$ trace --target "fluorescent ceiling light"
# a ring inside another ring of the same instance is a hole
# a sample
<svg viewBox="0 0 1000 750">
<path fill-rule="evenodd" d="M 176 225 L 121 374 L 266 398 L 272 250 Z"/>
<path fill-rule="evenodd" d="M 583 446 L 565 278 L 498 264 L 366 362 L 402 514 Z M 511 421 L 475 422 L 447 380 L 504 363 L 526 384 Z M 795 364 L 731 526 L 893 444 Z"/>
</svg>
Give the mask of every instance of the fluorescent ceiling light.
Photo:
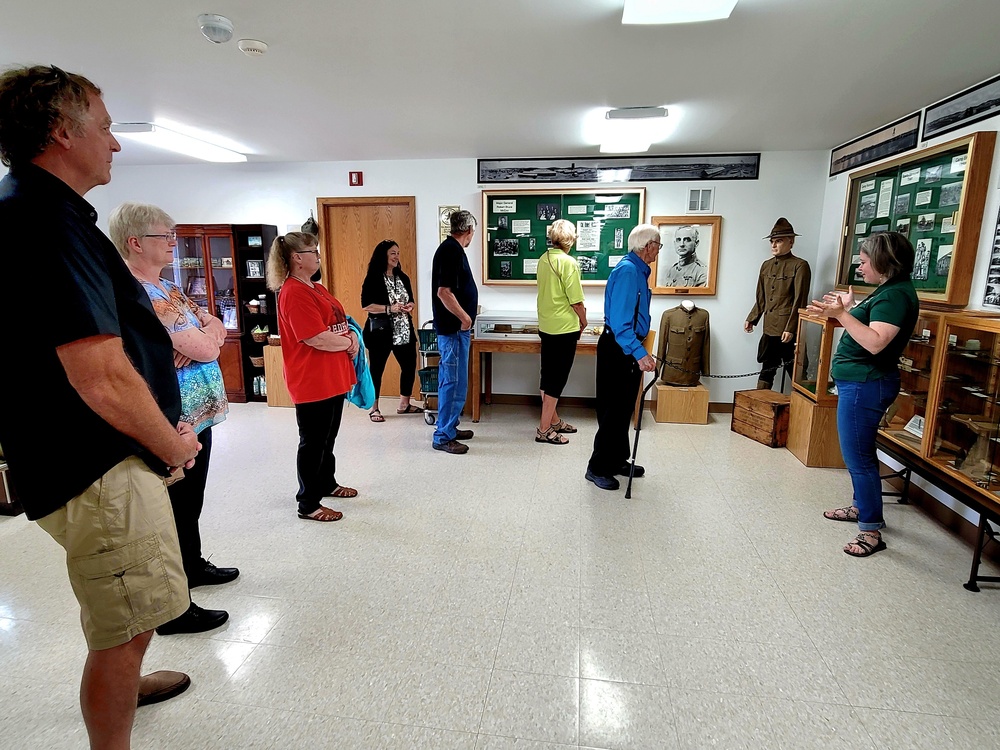
<svg viewBox="0 0 1000 750">
<path fill-rule="evenodd" d="M 247 161 L 247 155 L 178 132 L 153 123 L 114 123 L 111 130 L 115 135 L 149 145 L 210 162 L 231 163 Z"/>
<path fill-rule="evenodd" d="M 633 107 L 606 111 L 600 139 L 601 153 L 639 153 L 648 151 L 652 143 L 664 140 L 674 127 L 667 117 L 666 107 Z"/>
<path fill-rule="evenodd" d="M 649 119 L 661 117 L 666 117 L 668 114 L 666 107 L 637 106 L 611 109 L 606 112 L 605 118 L 610 120 L 621 119 Z"/>
<path fill-rule="evenodd" d="M 624 0 L 622 24 L 672 24 L 698 22 L 727 19 L 739 0 Z"/>
<path fill-rule="evenodd" d="M 629 134 L 628 133 L 610 135 L 603 140 L 600 145 L 600 153 L 642 153 L 648 151 L 652 144 L 650 140 L 639 135 Z"/>
</svg>

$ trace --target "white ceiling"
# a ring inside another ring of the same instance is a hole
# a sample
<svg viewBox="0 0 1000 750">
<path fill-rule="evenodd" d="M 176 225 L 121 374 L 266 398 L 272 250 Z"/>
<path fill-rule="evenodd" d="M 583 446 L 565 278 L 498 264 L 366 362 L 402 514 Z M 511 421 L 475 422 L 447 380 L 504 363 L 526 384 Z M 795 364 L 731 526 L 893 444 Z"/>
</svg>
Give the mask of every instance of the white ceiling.
<svg viewBox="0 0 1000 750">
<path fill-rule="evenodd" d="M 216 132 L 243 145 L 254 161 L 302 161 L 521 156 L 597 156 L 598 149 L 583 139 L 583 118 L 597 107 L 667 104 L 678 125 L 670 140 L 653 146 L 649 154 L 827 149 L 1000 72 L 1000 0 L 741 0 L 729 21 L 679 26 L 621 26 L 622 0 L 159 0 L 5 0 L 0 15 L 0 64 L 52 63 L 85 75 L 103 88 L 109 111 L 118 122 L 165 118 Z M 201 37 L 195 18 L 205 11 L 229 16 L 237 29 L 232 42 L 215 46 Z M 128 143 L 116 164 L 164 164 L 191 161 Z M 249 59 L 235 47 L 238 38 L 259 38 L 271 46 L 265 58 Z"/>
</svg>

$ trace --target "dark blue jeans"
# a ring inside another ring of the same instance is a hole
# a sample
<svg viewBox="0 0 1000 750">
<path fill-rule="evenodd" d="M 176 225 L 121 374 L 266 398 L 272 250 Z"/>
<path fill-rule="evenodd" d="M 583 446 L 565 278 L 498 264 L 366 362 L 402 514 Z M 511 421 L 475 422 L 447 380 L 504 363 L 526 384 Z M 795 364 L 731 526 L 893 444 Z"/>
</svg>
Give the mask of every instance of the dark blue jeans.
<svg viewBox="0 0 1000 750">
<path fill-rule="evenodd" d="M 897 373 L 870 382 L 835 381 L 838 391 L 837 420 L 840 444 L 844 461 L 851 475 L 854 494 L 852 505 L 858 509 L 860 531 L 877 531 L 884 527 L 882 489 L 875 443 L 880 422 L 886 411 L 898 395 L 900 388 L 900 379 Z"/>
<path fill-rule="evenodd" d="M 440 356 L 438 386 L 438 416 L 436 429 L 433 436 L 433 442 L 440 445 L 455 439 L 461 415 L 466 401 L 468 386 L 468 373 L 471 337 L 471 331 L 460 331 L 454 334 L 443 335 L 438 333 L 437 339 Z"/>
</svg>

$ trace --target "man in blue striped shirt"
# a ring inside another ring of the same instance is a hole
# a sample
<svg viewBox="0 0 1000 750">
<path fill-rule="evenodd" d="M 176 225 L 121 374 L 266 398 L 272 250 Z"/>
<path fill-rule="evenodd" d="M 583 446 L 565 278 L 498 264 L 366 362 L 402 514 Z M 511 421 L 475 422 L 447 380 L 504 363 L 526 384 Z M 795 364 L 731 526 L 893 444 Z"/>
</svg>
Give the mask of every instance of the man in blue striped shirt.
<svg viewBox="0 0 1000 750">
<path fill-rule="evenodd" d="M 616 490 L 621 486 L 615 476 L 629 474 L 628 458 L 630 453 L 628 439 L 629 423 L 643 374 L 655 370 L 653 357 L 642 347 L 642 339 L 649 333 L 651 292 L 649 286 L 650 265 L 656 258 L 662 245 L 658 228 L 649 224 L 640 224 L 631 231 L 628 240 L 629 253 L 612 270 L 606 286 L 604 304 L 604 328 L 597 347 L 596 390 L 598 429 L 585 477 L 601 489 Z M 644 469 L 636 464 L 634 476 L 643 476 Z"/>
</svg>

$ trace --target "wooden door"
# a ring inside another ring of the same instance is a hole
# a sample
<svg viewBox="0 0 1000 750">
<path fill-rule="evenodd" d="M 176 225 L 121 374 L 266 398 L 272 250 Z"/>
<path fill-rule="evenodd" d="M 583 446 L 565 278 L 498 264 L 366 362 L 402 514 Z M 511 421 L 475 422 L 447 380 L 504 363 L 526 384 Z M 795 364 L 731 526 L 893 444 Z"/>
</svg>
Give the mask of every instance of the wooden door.
<svg viewBox="0 0 1000 750">
<path fill-rule="evenodd" d="M 416 303 L 419 298 L 415 222 L 415 198 L 410 197 L 319 198 L 317 202 L 321 236 L 322 282 L 359 324 L 363 325 L 368 315 L 362 309 L 360 298 L 362 285 L 373 250 L 378 243 L 390 238 L 399 244 L 401 268 L 410 278 Z M 381 396 L 398 396 L 399 368 L 394 357 L 390 357 L 382 379 Z M 419 327 L 420 321 L 414 316 L 415 326 Z M 420 386 L 414 384 L 414 396 Z"/>
</svg>

